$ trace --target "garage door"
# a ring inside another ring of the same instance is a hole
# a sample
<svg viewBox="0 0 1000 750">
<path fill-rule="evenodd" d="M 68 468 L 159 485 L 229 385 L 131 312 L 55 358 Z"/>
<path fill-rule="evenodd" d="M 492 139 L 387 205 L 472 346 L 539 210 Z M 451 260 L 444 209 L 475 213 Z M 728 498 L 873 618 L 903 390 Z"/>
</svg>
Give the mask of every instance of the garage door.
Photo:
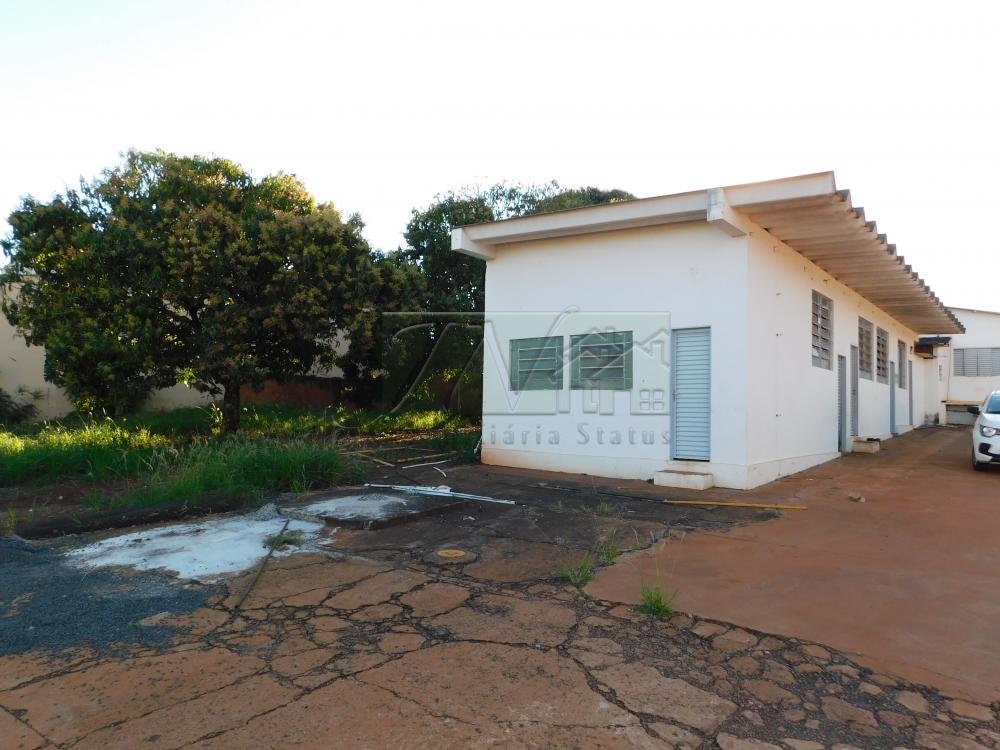
<svg viewBox="0 0 1000 750">
<path fill-rule="evenodd" d="M 710 457 L 711 379 L 711 353 L 710 328 L 673 330 L 673 356 L 672 360 L 673 382 L 673 459 L 709 461 Z"/>
</svg>

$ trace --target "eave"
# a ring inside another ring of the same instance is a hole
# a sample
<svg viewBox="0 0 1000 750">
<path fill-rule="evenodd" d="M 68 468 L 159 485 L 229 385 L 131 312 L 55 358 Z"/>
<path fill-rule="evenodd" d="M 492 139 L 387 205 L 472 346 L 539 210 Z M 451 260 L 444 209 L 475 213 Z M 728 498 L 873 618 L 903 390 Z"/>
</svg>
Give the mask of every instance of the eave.
<svg viewBox="0 0 1000 750">
<path fill-rule="evenodd" d="M 965 330 L 958 318 L 946 307 L 878 229 L 874 221 L 868 221 L 862 208 L 853 206 L 849 191 L 837 189 L 832 171 L 789 178 L 602 205 L 456 228 L 452 235 L 452 250 L 489 261 L 501 247 L 534 240 L 705 220 L 732 236 L 741 236 L 762 228 L 916 333 L 955 334 Z"/>
</svg>

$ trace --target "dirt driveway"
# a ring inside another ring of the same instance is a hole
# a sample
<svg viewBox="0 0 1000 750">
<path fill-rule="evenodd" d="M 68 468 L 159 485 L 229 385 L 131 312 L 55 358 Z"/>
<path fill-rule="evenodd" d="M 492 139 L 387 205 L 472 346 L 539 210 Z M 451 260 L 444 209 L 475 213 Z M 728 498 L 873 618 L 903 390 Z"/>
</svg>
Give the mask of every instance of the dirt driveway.
<svg viewBox="0 0 1000 750">
<path fill-rule="evenodd" d="M 209 586 L 142 572 L 104 573 L 78 601 L 72 572 L 65 572 L 56 603 L 71 625 L 56 628 L 40 603 L 49 594 L 43 558 L 60 547 L 10 552 L 26 558 L 40 583 L 14 597 L 0 590 L 0 643 L 15 644 L 0 659 L 0 747 L 6 748 L 373 748 L 610 748 L 760 750 L 884 749 L 981 750 L 1000 748 L 999 706 L 954 699 L 930 687 L 860 663 L 851 655 L 801 636 L 781 636 L 715 619 L 679 614 L 656 620 L 610 600 L 584 596 L 557 575 L 587 554 L 623 552 L 600 585 L 616 580 L 629 597 L 639 582 L 611 576 L 617 569 L 636 573 L 635 562 L 664 539 L 685 549 L 697 535 L 721 539 L 787 524 L 762 512 L 680 507 L 622 495 L 651 492 L 647 486 L 474 467 L 447 470 L 454 489 L 518 500 L 516 507 L 483 503 L 373 531 L 335 531 L 317 551 L 286 556 Z M 107 618 L 106 641 L 68 619 Z M 98 599 L 129 594 L 134 620 Z M 20 629 L 48 630 L 44 648 L 25 645 Z M 190 594 L 170 596 L 165 584 Z M 149 591 L 160 597 L 144 605 Z"/>
<path fill-rule="evenodd" d="M 918 430 L 885 443 L 880 455 L 854 454 L 745 494 L 746 499 L 761 498 L 801 502 L 809 511 L 787 512 L 776 522 L 743 526 L 728 533 L 691 533 L 685 540 L 621 559 L 614 569 L 603 572 L 587 591 L 597 598 L 623 602 L 635 601 L 635 581 L 668 574 L 682 609 L 754 628 L 823 642 L 851 654 L 862 663 L 979 700 L 990 701 L 1000 699 L 1000 468 L 981 474 L 970 469 L 967 429 L 937 428 Z M 849 493 L 863 494 L 866 503 L 850 502 Z"/>
</svg>

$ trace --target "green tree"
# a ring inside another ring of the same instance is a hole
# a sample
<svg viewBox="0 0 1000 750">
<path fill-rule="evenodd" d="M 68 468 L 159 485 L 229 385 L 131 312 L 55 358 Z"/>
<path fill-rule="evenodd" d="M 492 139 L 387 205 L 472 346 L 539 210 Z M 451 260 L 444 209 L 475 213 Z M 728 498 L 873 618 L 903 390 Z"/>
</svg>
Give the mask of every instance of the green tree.
<svg viewBox="0 0 1000 750">
<path fill-rule="evenodd" d="M 451 252 L 451 231 L 456 227 L 590 205 L 634 199 L 634 195 L 619 189 L 606 190 L 592 187 L 564 190 L 555 182 L 539 186 L 501 183 L 485 189 L 467 188 L 440 196 L 427 208 L 413 210 L 404 235 L 407 245 L 401 252 L 404 258 L 420 266 L 425 278 L 425 310 L 439 312 L 481 312 L 484 308 L 485 278 L 485 261 Z"/>
<path fill-rule="evenodd" d="M 357 314 L 351 317 L 339 338 L 336 354 L 326 363 L 338 366 L 343 374 L 344 396 L 360 405 L 382 404 L 384 396 L 383 392 L 387 343 L 398 328 L 407 325 L 408 320 L 393 314 L 420 311 L 425 295 L 424 277 L 419 267 L 398 254 L 375 251 L 370 255 L 376 277 L 367 305 Z"/>
<path fill-rule="evenodd" d="M 613 203 L 636 199 L 634 195 L 626 191 L 618 189 L 607 190 L 594 187 L 583 187 L 574 189 L 558 190 L 552 194 L 541 198 L 535 204 L 531 213 L 544 213 L 608 203 Z"/>
<path fill-rule="evenodd" d="M 47 204 L 27 199 L 11 216 L 12 236 L 2 244 L 11 262 L 1 277 L 7 286 L 20 285 L 20 295 L 6 298 L 3 310 L 31 343 L 46 347 L 46 374 L 83 407 L 129 408 L 151 388 L 181 381 L 222 398 L 224 431 L 239 429 L 241 386 L 308 372 L 317 362 L 333 359 L 338 332 L 351 329 L 380 288 L 380 275 L 355 217 L 345 222 L 333 205 L 318 205 L 294 177 L 281 174 L 256 180 L 232 161 L 130 151 L 122 165 Z"/>
</svg>

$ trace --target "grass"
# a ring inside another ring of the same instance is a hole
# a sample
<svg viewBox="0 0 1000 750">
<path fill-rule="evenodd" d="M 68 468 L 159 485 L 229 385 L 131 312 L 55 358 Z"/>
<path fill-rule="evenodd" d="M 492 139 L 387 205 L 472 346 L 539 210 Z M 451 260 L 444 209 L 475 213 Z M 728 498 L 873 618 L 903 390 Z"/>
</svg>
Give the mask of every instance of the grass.
<svg viewBox="0 0 1000 750">
<path fill-rule="evenodd" d="M 0 486 L 9 486 L 41 478 L 72 477 L 100 480 L 137 474 L 161 450 L 170 446 L 172 441 L 143 427 L 132 429 L 110 421 L 85 423 L 74 429 L 58 423 L 31 435 L 21 435 L 10 432 L 0 432 Z"/>
<path fill-rule="evenodd" d="M 561 576 L 563 580 L 577 588 L 581 589 L 594 578 L 594 559 L 591 553 L 587 552 L 578 564 L 569 567 L 562 571 Z"/>
<path fill-rule="evenodd" d="M 673 603 L 675 595 L 665 596 L 659 586 L 651 587 L 646 584 L 641 584 L 641 603 L 636 607 L 636 611 L 640 613 L 649 615 L 654 619 L 662 619 L 674 614 Z"/>
<path fill-rule="evenodd" d="M 268 536 L 264 542 L 264 546 L 269 548 L 274 549 L 286 546 L 300 546 L 303 540 L 301 535 L 294 533 L 284 532 Z"/>
<path fill-rule="evenodd" d="M 612 511 L 610 504 L 607 501 L 601 500 L 598 504 L 595 509 L 595 514 L 599 516 L 610 516 Z"/>
<path fill-rule="evenodd" d="M 411 431 L 439 431 L 420 438 L 422 443 L 438 450 L 455 450 L 470 458 L 479 435 L 468 430 L 468 421 L 437 409 L 383 416 L 370 411 L 339 409 L 299 409 L 277 406 L 249 406 L 243 409 L 241 432 L 235 436 L 219 436 L 220 415 L 216 408 L 181 408 L 169 412 L 140 414 L 120 419 L 85 419 L 78 417 L 5 429 L 0 426 L 0 487 L 44 486 L 63 481 L 84 481 L 123 489 L 85 491 L 81 505 L 94 512 L 121 507 L 137 508 L 181 504 L 216 503 L 254 505 L 271 496 L 286 492 L 303 493 L 344 482 L 364 479 L 362 470 L 342 457 L 335 447 L 335 435 L 388 435 Z M 11 527 L 14 522 L 8 518 L 2 524 Z"/>
<path fill-rule="evenodd" d="M 68 478 L 101 481 L 148 475 L 166 463 L 183 463 L 187 454 L 204 449 L 218 434 L 218 409 L 189 407 L 161 413 L 140 414 L 120 419 L 85 420 L 78 417 L 0 431 L 0 487 L 17 485 L 32 481 Z M 317 440 L 342 431 L 367 435 L 378 435 L 409 431 L 447 429 L 449 433 L 439 437 L 444 450 L 458 449 L 469 454 L 478 438 L 459 431 L 468 421 L 437 409 L 383 416 L 370 411 L 339 409 L 299 409 L 277 406 L 251 406 L 244 409 L 239 439 Z M 300 482 L 296 489 L 303 491 L 309 487 Z"/>
<path fill-rule="evenodd" d="M 301 492 L 310 486 L 333 486 L 355 469 L 348 467 L 340 455 L 330 447 L 303 441 L 282 442 L 229 440 L 200 445 L 174 456 L 166 452 L 150 465 L 150 471 L 121 494 L 101 497 L 96 503 L 88 498 L 88 504 L 97 504 L 100 508 L 128 507 L 132 508 L 151 507 L 184 503 L 192 505 L 210 501 L 259 504 L 265 497 L 287 491 Z"/>
<path fill-rule="evenodd" d="M 596 550 L 598 558 L 606 565 L 610 565 L 618 558 L 621 553 L 621 549 L 613 535 L 601 541 L 598 545 Z"/>
</svg>

